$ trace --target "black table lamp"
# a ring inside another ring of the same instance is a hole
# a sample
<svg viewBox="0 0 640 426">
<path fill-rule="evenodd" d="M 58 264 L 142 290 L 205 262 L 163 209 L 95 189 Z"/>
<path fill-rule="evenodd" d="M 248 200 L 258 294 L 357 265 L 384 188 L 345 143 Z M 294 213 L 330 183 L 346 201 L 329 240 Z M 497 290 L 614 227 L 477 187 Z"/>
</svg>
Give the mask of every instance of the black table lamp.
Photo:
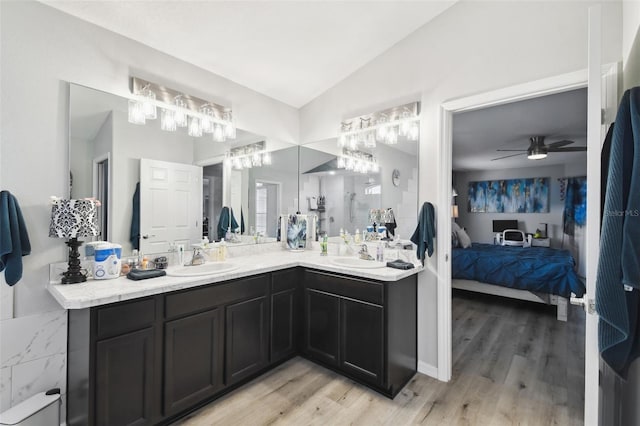
<svg viewBox="0 0 640 426">
<path fill-rule="evenodd" d="M 65 238 L 69 239 L 66 243 L 69 248 L 68 270 L 63 274 L 62 283 L 64 284 L 86 282 L 86 276 L 81 273 L 80 255 L 78 249 L 83 243 L 76 238 L 80 237 L 97 236 L 99 232 L 97 220 L 97 209 L 99 202 L 92 200 L 71 200 L 57 199 L 53 201 L 49 234 L 50 237 Z"/>
</svg>

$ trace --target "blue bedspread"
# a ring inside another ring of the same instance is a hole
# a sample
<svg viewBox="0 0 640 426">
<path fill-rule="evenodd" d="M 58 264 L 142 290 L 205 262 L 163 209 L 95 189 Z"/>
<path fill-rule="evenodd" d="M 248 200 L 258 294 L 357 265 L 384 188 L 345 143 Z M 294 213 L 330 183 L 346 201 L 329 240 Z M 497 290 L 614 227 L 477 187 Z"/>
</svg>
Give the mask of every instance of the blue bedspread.
<svg viewBox="0 0 640 426">
<path fill-rule="evenodd" d="M 572 291 L 578 297 L 582 297 L 585 291 L 585 286 L 574 270 L 575 261 L 568 251 L 541 247 L 531 247 L 527 248 L 475 243 L 468 249 L 453 248 L 452 265 L 452 278 L 473 280 L 512 288 L 552 294 L 570 298 Z"/>
</svg>

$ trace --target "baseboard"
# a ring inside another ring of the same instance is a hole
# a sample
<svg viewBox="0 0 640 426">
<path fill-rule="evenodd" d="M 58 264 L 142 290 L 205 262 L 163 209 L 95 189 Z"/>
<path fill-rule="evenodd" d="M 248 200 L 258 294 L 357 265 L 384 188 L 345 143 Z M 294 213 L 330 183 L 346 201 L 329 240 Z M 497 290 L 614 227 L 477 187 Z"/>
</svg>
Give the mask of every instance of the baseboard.
<svg viewBox="0 0 640 426">
<path fill-rule="evenodd" d="M 427 375 L 436 379 L 438 379 L 438 368 L 435 366 L 428 364 L 427 363 L 422 361 L 418 361 L 418 372 Z"/>
</svg>

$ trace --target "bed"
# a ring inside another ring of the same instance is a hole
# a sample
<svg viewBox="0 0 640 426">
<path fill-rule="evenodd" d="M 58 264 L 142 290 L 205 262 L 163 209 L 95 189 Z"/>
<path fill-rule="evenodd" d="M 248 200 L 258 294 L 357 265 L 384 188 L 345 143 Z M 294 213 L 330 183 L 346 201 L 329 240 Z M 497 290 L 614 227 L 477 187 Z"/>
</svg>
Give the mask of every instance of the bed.
<svg viewBox="0 0 640 426">
<path fill-rule="evenodd" d="M 568 300 L 573 293 L 578 297 L 583 297 L 585 290 L 584 284 L 575 271 L 575 261 L 568 251 L 543 247 L 520 247 L 473 243 L 469 248 L 453 248 L 452 265 L 452 287 L 467 290 L 556 305 L 558 306 L 558 319 L 566 321 Z"/>
</svg>

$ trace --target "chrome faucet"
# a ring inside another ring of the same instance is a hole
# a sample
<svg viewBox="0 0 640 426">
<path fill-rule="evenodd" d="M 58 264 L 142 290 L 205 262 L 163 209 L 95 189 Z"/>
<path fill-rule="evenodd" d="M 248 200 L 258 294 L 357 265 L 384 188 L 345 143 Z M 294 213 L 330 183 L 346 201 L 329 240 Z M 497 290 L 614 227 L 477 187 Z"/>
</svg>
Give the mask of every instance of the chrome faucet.
<svg viewBox="0 0 640 426">
<path fill-rule="evenodd" d="M 360 259 L 367 260 L 374 260 L 374 258 L 368 253 L 368 249 L 366 244 L 362 244 L 361 247 L 360 251 L 358 252 Z"/>
<path fill-rule="evenodd" d="M 204 264 L 206 261 L 205 257 L 203 255 L 198 248 L 194 248 L 193 253 L 191 260 L 187 265 L 188 266 L 195 266 Z"/>
</svg>

